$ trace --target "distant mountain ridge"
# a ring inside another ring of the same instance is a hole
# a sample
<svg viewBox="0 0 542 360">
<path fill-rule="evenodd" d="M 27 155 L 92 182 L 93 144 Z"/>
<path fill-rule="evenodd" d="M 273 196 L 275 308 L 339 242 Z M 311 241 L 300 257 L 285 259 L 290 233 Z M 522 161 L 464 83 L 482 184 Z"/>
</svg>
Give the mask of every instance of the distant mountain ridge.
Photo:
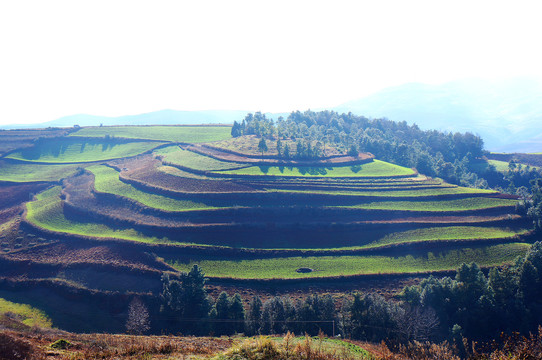
<svg viewBox="0 0 542 360">
<path fill-rule="evenodd" d="M 411 83 L 385 89 L 372 95 L 337 106 L 334 110 L 340 112 L 349 112 L 373 118 L 385 117 L 397 121 L 405 121 L 418 124 L 422 129 L 434 129 L 446 131 L 469 131 L 481 135 L 488 149 L 493 151 L 512 152 L 542 152 L 542 82 L 531 78 L 515 78 L 501 81 L 489 81 L 477 79 L 461 80 L 438 85 Z"/>
<path fill-rule="evenodd" d="M 182 111 L 167 109 L 158 111 L 134 115 L 128 115 L 116 117 L 100 116 L 83 114 L 71 115 L 47 122 L 36 124 L 23 124 L 2 126 L 7 129 L 20 128 L 53 127 L 67 127 L 75 125 L 84 126 L 98 126 L 101 124 L 105 126 L 116 125 L 151 125 L 200 124 L 233 123 L 234 120 L 242 119 L 248 111 L 225 110 L 193 111 Z"/>
<path fill-rule="evenodd" d="M 465 79 L 437 85 L 410 83 L 388 88 L 357 100 L 350 101 L 331 109 L 340 113 L 349 112 L 371 118 L 380 118 L 385 117 L 391 120 L 418 124 L 423 129 L 432 129 L 455 132 L 471 132 L 480 135 L 484 140 L 487 149 L 498 152 L 542 152 L 542 81 L 532 78 L 521 77 L 500 81 L 490 81 L 478 79 Z M 111 117 L 80 114 L 68 116 L 44 123 L 0 126 L 6 129 L 21 128 L 82 126 L 134 125 L 215 124 L 219 123 L 228 124 L 241 120 L 250 110 L 181 111 L 167 109 L 159 111 L 135 115 Z M 287 117 L 289 113 L 266 113 L 270 118 Z"/>
</svg>

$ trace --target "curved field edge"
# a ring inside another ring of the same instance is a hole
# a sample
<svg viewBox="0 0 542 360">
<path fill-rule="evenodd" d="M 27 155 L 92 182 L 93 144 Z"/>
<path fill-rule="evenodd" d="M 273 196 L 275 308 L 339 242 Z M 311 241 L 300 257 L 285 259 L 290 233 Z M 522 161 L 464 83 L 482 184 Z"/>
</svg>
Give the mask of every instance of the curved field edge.
<svg viewBox="0 0 542 360">
<path fill-rule="evenodd" d="M 59 144 L 36 145 L 32 148 L 13 153 L 5 158 L 30 163 L 72 164 L 77 163 L 89 163 L 117 159 L 134 156 L 149 152 L 165 144 L 161 143 L 149 142 L 108 143 L 90 142 L 70 142 L 67 144 L 57 143 Z"/>
<path fill-rule="evenodd" d="M 211 173 L 217 174 L 253 176 L 265 176 L 296 177 L 326 177 L 381 178 L 388 178 L 410 176 L 415 176 L 416 172 L 414 170 L 378 160 L 360 165 L 351 166 L 333 167 L 321 166 L 323 167 L 309 167 L 295 166 L 291 167 L 285 166 L 253 166 L 235 170 L 215 171 Z"/>
<path fill-rule="evenodd" d="M 27 222 L 39 228 L 59 233 L 67 233 L 75 235 L 90 236 L 96 238 L 108 238 L 129 240 L 148 243 L 163 243 L 169 241 L 164 238 L 148 237 L 132 229 L 114 229 L 108 226 L 94 222 L 78 222 L 68 219 L 64 216 L 61 199 L 60 200 L 61 186 L 55 186 L 35 196 L 35 200 L 26 204 L 26 209 L 25 218 Z"/>
<path fill-rule="evenodd" d="M 206 210 L 215 209 L 216 207 L 210 206 L 200 202 L 196 202 L 188 200 L 180 200 L 139 190 L 133 186 L 124 182 L 119 179 L 119 173 L 114 169 L 104 165 L 89 166 L 87 170 L 94 174 L 95 179 L 94 184 L 95 190 L 99 192 L 111 194 L 131 199 L 148 207 L 168 211 L 177 212 L 195 210 Z"/>
<path fill-rule="evenodd" d="M 86 168 L 95 175 L 95 190 L 102 193 L 107 193 L 128 198 L 140 203 L 151 208 L 174 212 L 209 210 L 233 208 L 234 207 L 210 205 L 200 201 L 181 200 L 140 190 L 132 185 L 120 180 L 118 171 L 105 165 L 96 165 Z M 387 201 L 377 202 L 348 206 L 330 206 L 331 209 L 335 208 L 354 209 L 408 211 L 435 212 L 446 212 L 476 210 L 504 207 L 508 206 L 512 207 L 516 204 L 516 200 L 477 197 L 454 200 L 430 201 L 405 201 L 401 202 Z M 246 204 L 243 206 L 250 206 Z"/>
<path fill-rule="evenodd" d="M 467 248 L 460 250 L 443 251 L 436 254 L 432 252 L 417 256 L 409 255 L 396 257 L 382 256 L 297 257 L 231 261 L 223 260 L 207 260 L 191 261 L 184 263 L 172 260 L 167 261 L 170 265 L 180 271 L 189 271 L 194 264 L 198 264 L 205 272 L 208 278 L 255 279 L 295 279 L 329 277 L 344 277 L 362 275 L 404 274 L 409 273 L 415 274 L 435 272 L 455 269 L 463 263 L 475 262 L 483 267 L 490 267 L 513 263 L 517 257 L 525 255 L 531 245 L 523 243 L 511 243 L 477 248 Z M 310 268 L 315 271 L 308 273 L 296 273 L 298 268 Z"/>
<path fill-rule="evenodd" d="M 480 197 L 472 197 L 453 200 L 427 201 L 381 201 L 349 206 L 339 206 L 335 208 L 356 209 L 379 210 L 412 211 L 450 212 L 461 211 L 477 210 L 506 207 L 514 208 L 517 203 L 516 200 L 496 198 Z"/>
<path fill-rule="evenodd" d="M 78 165 L 52 165 L 44 164 L 22 163 L 16 162 L 0 161 L 0 181 L 15 182 L 30 182 L 47 181 L 56 182 L 75 173 L 77 169 Z"/>
<path fill-rule="evenodd" d="M 495 195 L 500 194 L 493 190 L 477 189 L 461 187 L 437 188 L 433 189 L 413 190 L 406 190 L 396 191 L 392 190 L 388 191 L 345 191 L 341 190 L 335 191 L 317 190 L 298 190 L 290 189 L 286 190 L 282 189 L 276 189 L 269 187 L 264 189 L 268 192 L 279 192 L 300 193 L 324 195 L 337 196 L 343 196 L 390 197 L 399 198 L 403 197 L 407 198 L 412 197 L 434 197 L 456 195 L 474 195 L 478 196 L 491 195 Z"/>
<path fill-rule="evenodd" d="M 428 244 L 440 241 L 444 243 L 470 242 L 492 239 L 499 242 L 517 240 L 519 236 L 527 233 L 526 229 L 508 229 L 484 227 L 470 227 L 466 226 L 429 228 L 392 233 L 365 245 L 312 248 L 308 249 L 301 246 L 293 248 L 265 248 L 255 249 L 251 247 L 238 247 L 228 243 L 224 243 L 220 245 L 195 241 L 181 242 L 173 241 L 165 237 L 156 237 L 145 235 L 131 228 L 116 229 L 98 222 L 82 222 L 66 219 L 60 198 L 61 188 L 57 186 L 37 195 L 35 200 L 27 204 L 26 221 L 36 227 L 60 234 L 76 235 L 87 238 L 115 240 L 113 239 L 126 240 L 150 244 L 166 244 L 172 246 L 187 248 L 229 249 L 241 253 L 245 251 L 263 253 L 280 252 L 284 254 L 291 252 L 329 254 L 360 250 L 375 250 L 417 243 L 422 244 Z"/>
<path fill-rule="evenodd" d="M 15 318 L 20 321 L 25 325 L 31 327 L 35 326 L 49 328 L 53 326 L 51 319 L 46 314 L 46 313 L 27 304 L 16 303 L 0 298 L 0 325 L 4 320 L 4 318 Z"/>
<path fill-rule="evenodd" d="M 168 146 L 155 151 L 153 153 L 161 158 L 163 163 L 167 163 L 185 167 L 198 171 L 228 170 L 237 169 L 241 167 L 247 167 L 250 165 L 239 163 L 222 161 L 187 150 L 182 149 L 177 146 Z"/>
<path fill-rule="evenodd" d="M 85 127 L 69 135 L 71 137 L 103 137 L 108 136 L 135 139 L 143 139 L 174 142 L 193 143 L 209 142 L 225 140 L 231 138 L 231 126 L 106 126 L 104 127 Z"/>
</svg>

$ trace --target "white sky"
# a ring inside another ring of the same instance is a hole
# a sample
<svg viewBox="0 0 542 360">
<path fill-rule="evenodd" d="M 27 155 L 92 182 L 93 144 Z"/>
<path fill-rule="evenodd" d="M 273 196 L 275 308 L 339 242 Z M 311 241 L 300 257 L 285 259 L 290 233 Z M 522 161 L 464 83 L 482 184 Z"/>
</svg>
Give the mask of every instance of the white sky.
<svg viewBox="0 0 542 360">
<path fill-rule="evenodd" d="M 51 1 L 0 0 L 0 124 L 42 122 L 77 113 L 114 116 L 140 113 L 164 109 L 191 110 L 226 109 L 275 112 L 330 107 L 389 86 L 410 82 L 438 83 L 466 77 L 500 78 L 521 75 L 542 75 L 541 20 L 542 1 L 404 1 L 337 1 L 279 1 L 192 0 L 188 1 Z"/>
</svg>

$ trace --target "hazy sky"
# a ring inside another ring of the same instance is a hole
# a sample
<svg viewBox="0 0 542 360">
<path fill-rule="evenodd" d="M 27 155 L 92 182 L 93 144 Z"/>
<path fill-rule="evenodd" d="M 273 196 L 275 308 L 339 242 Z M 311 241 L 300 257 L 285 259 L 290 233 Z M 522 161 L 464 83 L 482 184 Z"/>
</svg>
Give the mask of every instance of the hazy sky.
<svg viewBox="0 0 542 360">
<path fill-rule="evenodd" d="M 439 83 L 472 76 L 490 78 L 523 75 L 540 75 L 542 71 L 540 1 L 403 1 L 314 1 L 256 1 L 202 1 L 113 1 L 33 1 L 0 1 L 0 123 L 42 122 L 77 113 L 113 116 L 146 112 L 167 108 L 181 110 L 224 109 L 274 111 L 329 107 L 363 96 L 388 86 L 411 82 Z"/>
</svg>

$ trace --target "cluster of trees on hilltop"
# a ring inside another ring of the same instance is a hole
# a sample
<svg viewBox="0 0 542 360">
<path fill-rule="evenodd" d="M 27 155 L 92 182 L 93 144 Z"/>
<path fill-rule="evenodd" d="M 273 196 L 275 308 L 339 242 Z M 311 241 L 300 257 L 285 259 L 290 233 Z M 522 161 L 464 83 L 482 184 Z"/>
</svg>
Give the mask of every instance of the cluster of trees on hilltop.
<svg viewBox="0 0 542 360">
<path fill-rule="evenodd" d="M 280 157 L 315 158 L 325 155 L 325 149 L 328 144 L 350 154 L 355 154 L 359 151 L 372 153 L 379 159 L 408 167 L 415 167 L 420 173 L 430 176 L 439 177 L 453 184 L 479 188 L 492 188 L 502 192 L 519 195 L 523 200 L 519 210 L 531 217 L 537 228 L 542 228 L 542 208 L 536 194 L 540 188 L 537 184 L 542 175 L 542 170 L 517 164 L 512 160 L 509 165 L 509 170 L 504 175 L 496 170 L 495 166 L 488 164 L 484 158 L 483 139 L 471 133 L 448 133 L 435 130 L 422 130 L 416 125 L 409 125 L 405 122 L 397 122 L 386 119 L 370 119 L 350 113 L 342 114 L 331 111 L 314 112 L 310 111 L 301 112 L 292 112 L 286 119 L 280 116 L 276 122 L 260 113 L 249 114 L 240 122 L 234 122 L 231 136 L 254 135 L 261 137 L 262 145 L 267 141 L 277 141 L 278 152 Z M 281 143 L 286 139 L 296 140 L 296 149 L 291 149 Z"/>
<path fill-rule="evenodd" d="M 196 266 L 188 273 L 183 273 L 175 279 L 165 275 L 163 279 L 162 305 L 161 314 L 170 319 L 169 330 L 186 334 L 199 334 L 229 335 L 238 332 L 243 332 L 249 335 L 262 334 L 280 334 L 289 331 L 299 334 L 307 333 L 315 336 L 321 330 L 329 335 L 334 333 L 355 339 L 373 341 L 390 340 L 402 343 L 413 340 L 447 340 L 460 342 L 462 336 L 472 340 L 483 340 L 496 339 L 501 332 L 509 333 L 518 332 L 525 334 L 535 331 L 542 322 L 542 243 L 536 242 L 523 258 L 518 259 L 514 265 L 500 269 L 493 268 L 487 277 L 476 264 L 462 265 L 457 271 L 455 278 L 446 277 L 441 279 L 431 277 L 422 281 L 419 285 L 404 288 L 398 300 L 387 300 L 380 296 L 371 294 L 355 294 L 351 297 L 341 299 L 340 307 L 332 296 L 309 295 L 306 299 L 294 302 L 288 297 L 274 297 L 263 301 L 258 297 L 254 297 L 247 308 L 240 294 L 230 296 L 223 291 L 216 301 L 206 294 L 204 273 Z"/>
<path fill-rule="evenodd" d="M 315 141 L 324 149 L 326 144 L 330 144 L 345 152 L 354 153 L 358 151 L 370 152 L 380 159 L 408 167 L 415 167 L 423 174 L 440 177 L 452 183 L 476 187 L 487 187 L 487 182 L 477 171 L 476 161 L 483 156 L 483 139 L 471 133 L 446 133 L 434 130 L 426 131 L 422 130 L 416 125 L 409 125 L 405 122 L 397 122 L 384 119 L 370 119 L 350 113 L 342 115 L 332 111 L 315 112 L 311 111 L 301 112 L 292 112 L 286 119 L 279 117 L 276 122 L 260 113 L 248 114 L 240 123 L 234 122 L 231 136 L 254 135 L 271 139 L 299 139 Z"/>
</svg>

